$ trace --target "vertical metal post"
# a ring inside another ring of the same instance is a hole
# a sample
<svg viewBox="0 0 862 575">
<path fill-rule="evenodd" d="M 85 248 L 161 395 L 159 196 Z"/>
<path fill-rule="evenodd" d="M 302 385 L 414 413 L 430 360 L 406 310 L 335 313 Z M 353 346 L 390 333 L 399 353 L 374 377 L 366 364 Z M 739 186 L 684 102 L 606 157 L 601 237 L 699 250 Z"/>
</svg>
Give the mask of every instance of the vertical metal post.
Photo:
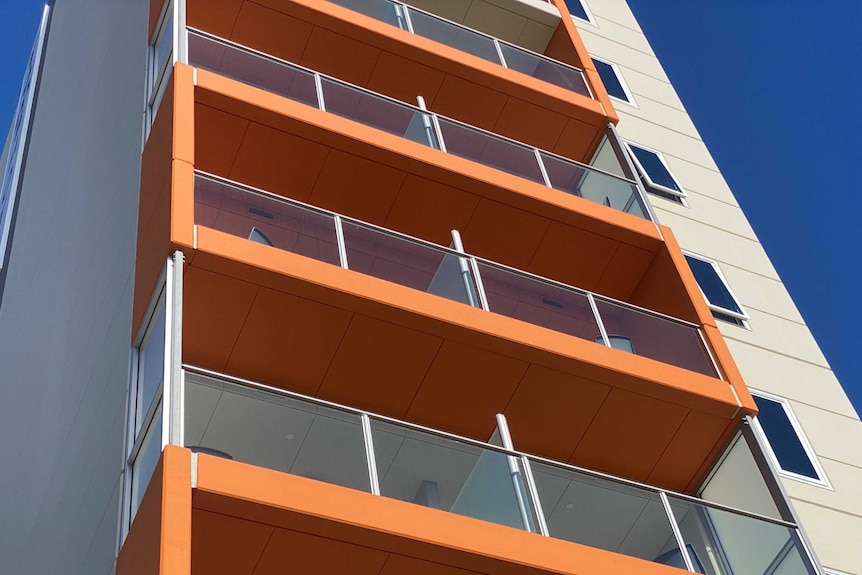
<svg viewBox="0 0 862 575">
<path fill-rule="evenodd" d="M 542 506 L 536 482 L 532 472 L 531 464 L 527 456 L 521 456 L 521 462 L 528 491 L 532 500 L 539 529 L 539 533 L 545 536 L 550 536 L 549 530 Z"/>
<path fill-rule="evenodd" d="M 536 531 L 529 504 L 529 499 L 526 492 L 524 479 L 520 470 L 518 458 L 511 455 L 506 456 L 509 472 L 521 517 L 525 530 L 532 532 Z M 510 451 L 514 451 L 514 449 L 506 418 L 503 414 L 497 414 L 496 417 L 497 426 L 503 447 Z"/>
<path fill-rule="evenodd" d="M 318 106 L 321 111 L 326 111 L 325 101 L 323 92 L 322 81 L 321 75 L 316 72 L 313 75 L 317 97 L 318 102 Z"/>
<path fill-rule="evenodd" d="M 486 311 L 490 311 L 489 304 L 482 279 L 477 260 L 473 256 L 468 259 L 473 272 L 473 276 L 477 287 L 477 291 L 481 307 Z"/>
<path fill-rule="evenodd" d="M 182 447 L 184 443 L 184 405 L 185 395 L 184 376 L 182 368 L 182 336 L 183 302 L 184 260 L 183 251 L 175 250 L 170 265 L 173 269 L 171 283 L 165 286 L 171 310 L 170 320 L 167 324 L 166 339 L 170 340 L 170 355 L 165 356 L 170 368 L 170 384 L 168 388 L 170 397 L 169 402 L 165 404 L 163 413 L 170 422 L 168 443 Z"/>
<path fill-rule="evenodd" d="M 592 310 L 603 341 L 605 346 L 612 347 L 605 327 L 600 315 L 595 299 L 592 293 L 588 293 L 587 295 L 590 306 Z"/>
<path fill-rule="evenodd" d="M 460 271 L 469 302 L 472 307 L 480 307 L 476 297 L 476 291 L 474 288 L 474 283 L 468 260 L 464 257 L 458 257 Z M 464 250 L 460 234 L 457 230 L 451 230 L 452 241 L 453 249 L 463 254 Z"/>
<path fill-rule="evenodd" d="M 708 343 L 703 333 L 702 329 L 698 328 L 697 330 L 700 340 L 705 351 L 708 356 L 719 379 L 723 380 L 725 379 L 720 368 Z"/>
<path fill-rule="evenodd" d="M 553 187 L 549 178 L 546 168 L 542 159 L 540 151 L 536 148 L 534 148 L 534 153 L 544 182 L 547 187 L 551 188 Z"/>
<path fill-rule="evenodd" d="M 442 130 L 440 125 L 438 116 L 435 114 L 431 114 L 431 118 L 434 126 L 437 138 L 439 149 L 445 153 L 448 152 L 443 137 Z"/>
<path fill-rule="evenodd" d="M 497 38 L 493 38 L 493 42 L 499 59 L 500 59 L 500 63 L 504 68 L 508 68 L 505 58 L 503 54 L 499 40 Z"/>
<path fill-rule="evenodd" d="M 174 15 L 175 53 L 175 62 L 188 63 L 187 26 L 187 17 L 186 0 L 174 0 L 175 4 Z"/>
<path fill-rule="evenodd" d="M 778 476 L 777 471 L 770 457 L 767 456 L 766 440 L 763 436 L 750 415 L 744 415 L 742 425 L 742 433 L 777 508 L 783 520 L 795 523 L 797 527 L 791 534 L 799 546 L 801 558 L 807 563 L 810 570 L 818 575 L 824 575 L 822 566 L 809 540 L 802 527 L 798 517 Z"/>
<path fill-rule="evenodd" d="M 365 412 L 360 416 L 363 434 L 371 491 L 375 495 L 380 495 L 379 481 L 377 471 L 376 458 L 374 450 L 372 433 L 370 417 Z"/>
<path fill-rule="evenodd" d="M 409 10 L 409 7 L 405 4 L 400 4 L 401 8 L 403 11 L 405 22 L 408 30 L 411 34 L 415 34 L 415 33 L 412 21 Z"/>
<path fill-rule="evenodd" d="M 173 400 L 173 341 L 174 293 L 173 288 L 175 268 L 173 254 L 167 258 L 164 289 L 165 307 L 165 323 L 163 327 L 164 331 L 163 367 L 161 391 L 161 411 L 162 415 L 160 443 L 162 451 L 170 442 L 171 435 Z M 156 405 L 159 401 L 158 391 L 151 405 Z M 142 434 L 147 432 L 142 425 L 140 432 Z M 142 417 L 147 416 L 143 412 Z"/>
<path fill-rule="evenodd" d="M 696 572 L 692 559 L 689 555 L 687 547 L 678 524 L 676 520 L 668 498 L 665 492 L 661 491 L 659 494 L 662 504 L 663 505 L 678 545 L 685 563 L 687 569 L 692 572 Z"/>
<path fill-rule="evenodd" d="M 341 217 L 336 214 L 333 217 L 335 227 L 337 244 L 339 256 L 340 264 L 343 269 L 349 269 L 347 255 L 346 246 Z"/>
<path fill-rule="evenodd" d="M 429 146 L 438 150 L 439 146 L 437 144 L 435 130 L 431 119 L 428 114 L 422 114 L 422 120 L 427 141 Z M 417 104 L 420 109 L 424 111 L 427 111 L 426 103 L 423 96 L 417 96 Z"/>
</svg>

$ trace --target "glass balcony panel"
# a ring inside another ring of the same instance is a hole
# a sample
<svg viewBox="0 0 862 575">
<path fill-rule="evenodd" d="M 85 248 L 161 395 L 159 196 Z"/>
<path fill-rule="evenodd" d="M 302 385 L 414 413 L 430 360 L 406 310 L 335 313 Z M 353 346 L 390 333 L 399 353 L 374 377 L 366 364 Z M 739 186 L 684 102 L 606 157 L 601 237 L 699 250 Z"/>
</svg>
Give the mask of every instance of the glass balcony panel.
<svg viewBox="0 0 862 575">
<path fill-rule="evenodd" d="M 596 336 L 600 336 L 600 331 L 586 295 L 532 278 L 480 262 L 478 267 L 489 305 L 490 311 L 590 341 L 595 341 Z"/>
<path fill-rule="evenodd" d="M 590 94 L 581 71 L 568 67 L 549 59 L 542 57 L 509 44 L 501 42 L 500 45 L 507 67 L 535 78 L 586 96 L 590 96 Z"/>
<path fill-rule="evenodd" d="M 551 184 L 554 188 L 627 213 L 646 219 L 650 219 L 639 193 L 636 185 L 628 181 L 599 172 L 542 152 L 541 156 Z"/>
<path fill-rule="evenodd" d="M 456 255 L 374 229 L 343 221 L 344 236 L 349 269 L 378 278 L 470 305 L 476 305 L 475 288 L 465 260 Z"/>
<path fill-rule="evenodd" d="M 434 146 L 433 132 L 430 117 L 410 107 L 359 89 L 324 78 L 321 79 L 326 111 L 402 137 L 429 146 Z"/>
<path fill-rule="evenodd" d="M 381 495 L 429 507 L 520 529 L 535 531 L 535 519 L 524 488 L 518 461 L 504 454 L 423 432 L 372 420 L 372 434 Z"/>
<path fill-rule="evenodd" d="M 329 0 L 336 4 L 360 13 L 383 22 L 406 29 L 403 16 L 400 13 L 399 7 L 393 2 L 389 0 Z"/>
<path fill-rule="evenodd" d="M 132 482 L 131 489 L 132 517 L 134 517 L 157 465 L 162 451 L 162 405 L 159 404 L 147 430 L 140 448 L 132 466 Z"/>
<path fill-rule="evenodd" d="M 536 182 L 544 184 L 544 180 L 533 149 L 524 145 L 509 141 L 449 120 L 440 117 L 439 122 L 443 140 L 445 144 L 447 152 Z"/>
<path fill-rule="evenodd" d="M 370 484 L 364 439 L 359 416 L 322 406 L 193 374 L 186 374 L 185 399 L 185 445 L 195 452 L 205 453 L 337 485 L 370 492 Z"/>
<path fill-rule="evenodd" d="M 705 575 L 730 575 L 742 573 L 772 573 L 784 575 L 814 575 L 800 554 L 794 529 L 738 514 L 675 498 L 671 496 L 669 500 L 696 571 Z"/>
<path fill-rule="evenodd" d="M 195 224 L 204 226 L 236 236 L 254 240 L 277 248 L 336 265 L 340 263 L 333 217 L 201 177 L 195 177 Z"/>
<path fill-rule="evenodd" d="M 656 561 L 667 553 L 680 552 L 665 510 L 657 493 L 624 485 L 538 462 L 530 462 L 542 507 L 548 526 L 550 536 L 650 561 Z"/>
<path fill-rule="evenodd" d="M 501 64 L 493 39 L 469 29 L 454 24 L 408 7 L 409 16 L 412 23 L 414 33 L 418 35 L 479 57 L 497 64 Z"/>
<path fill-rule="evenodd" d="M 716 375 L 713 365 L 703 346 L 703 342 L 696 328 L 614 303 L 596 297 L 596 304 L 613 347 L 622 349 L 621 341 L 627 340 L 630 352 L 713 377 Z M 619 338 L 615 344 L 614 338 Z"/>
<path fill-rule="evenodd" d="M 188 60 L 191 65 L 214 72 L 297 101 L 316 107 L 318 106 L 317 95 L 313 74 L 308 72 L 222 43 L 190 31 L 188 37 Z"/>
</svg>

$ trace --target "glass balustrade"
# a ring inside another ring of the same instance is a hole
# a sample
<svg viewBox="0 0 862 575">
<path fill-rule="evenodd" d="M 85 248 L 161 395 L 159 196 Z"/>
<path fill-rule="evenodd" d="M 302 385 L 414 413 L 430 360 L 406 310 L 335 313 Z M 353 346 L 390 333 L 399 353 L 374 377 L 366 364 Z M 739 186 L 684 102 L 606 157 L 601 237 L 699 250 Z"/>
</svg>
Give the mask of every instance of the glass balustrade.
<svg viewBox="0 0 862 575">
<path fill-rule="evenodd" d="M 645 219 L 650 217 L 636 183 L 439 115 L 268 56 L 194 30 L 188 30 L 188 55 L 191 64 L 386 132 L 520 177 Z"/>
<path fill-rule="evenodd" d="M 275 248 L 291 252 L 475 307 L 487 307 L 488 311 L 717 378 L 714 365 L 697 326 L 662 316 L 530 274 L 322 210 L 210 176 L 198 174 L 195 180 L 195 224 L 210 228 Z"/>
<path fill-rule="evenodd" d="M 706 575 L 761 574 L 816 575 L 794 524 L 710 504 L 702 500 L 445 433 L 274 388 L 187 366 L 183 372 L 184 398 L 182 414 L 185 446 L 197 453 L 230 459 L 398 500 L 641 559 Z"/>
<path fill-rule="evenodd" d="M 331 2 L 420 36 L 459 50 L 587 97 L 592 97 L 582 70 L 491 36 L 394 0 L 330 0 Z"/>
</svg>

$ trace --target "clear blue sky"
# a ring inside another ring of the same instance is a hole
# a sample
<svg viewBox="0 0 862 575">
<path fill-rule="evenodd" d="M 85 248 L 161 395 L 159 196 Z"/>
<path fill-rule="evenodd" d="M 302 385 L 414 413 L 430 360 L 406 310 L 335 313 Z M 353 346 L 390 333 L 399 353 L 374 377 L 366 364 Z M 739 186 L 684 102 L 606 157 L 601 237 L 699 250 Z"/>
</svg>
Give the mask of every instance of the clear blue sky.
<svg viewBox="0 0 862 575">
<path fill-rule="evenodd" d="M 825 354 L 858 410 L 862 412 L 862 368 L 858 359 L 862 349 L 862 259 L 858 247 L 862 214 L 862 152 L 857 135 L 862 134 L 862 105 L 855 101 L 862 89 L 862 0 L 828 0 L 820 5 L 805 0 L 629 0 L 632 7 L 684 103 Z M 40 0 L 0 0 L 0 21 L 4 21 L 4 34 L 0 36 L 0 131 L 5 136 L 16 101 L 22 75 L 41 11 Z"/>
</svg>

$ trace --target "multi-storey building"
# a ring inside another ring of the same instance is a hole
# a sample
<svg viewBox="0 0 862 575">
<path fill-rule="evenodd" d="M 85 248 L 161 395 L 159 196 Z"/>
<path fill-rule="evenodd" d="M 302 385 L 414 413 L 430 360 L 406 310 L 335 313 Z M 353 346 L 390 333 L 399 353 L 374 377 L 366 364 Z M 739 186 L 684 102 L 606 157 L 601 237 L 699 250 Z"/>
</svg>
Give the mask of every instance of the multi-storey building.
<svg viewBox="0 0 862 575">
<path fill-rule="evenodd" d="M 862 427 L 623 0 L 83 0 L 47 6 L 3 157 L 5 169 L 0 207 L 0 390 L 0 560 L 6 573 L 168 574 L 367 573 L 489 574 L 549 573 L 670 575 L 680 569 L 714 575 L 862 573 L 856 535 L 862 525 Z"/>
</svg>

